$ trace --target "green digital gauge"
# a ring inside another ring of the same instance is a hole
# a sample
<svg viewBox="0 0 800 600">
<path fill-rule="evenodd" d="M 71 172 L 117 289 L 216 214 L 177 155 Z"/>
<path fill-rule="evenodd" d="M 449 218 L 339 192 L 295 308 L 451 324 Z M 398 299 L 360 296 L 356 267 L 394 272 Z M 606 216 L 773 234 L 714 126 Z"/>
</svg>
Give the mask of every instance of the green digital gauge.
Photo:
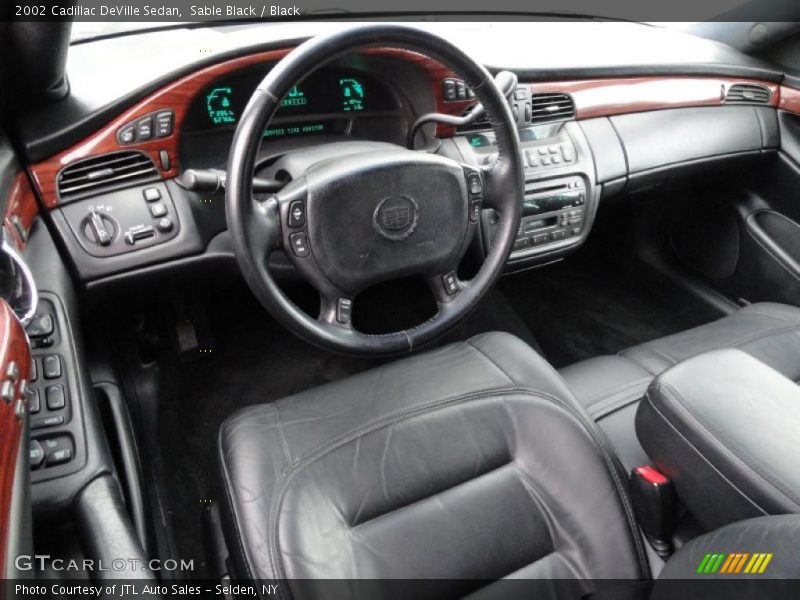
<svg viewBox="0 0 800 600">
<path fill-rule="evenodd" d="M 350 78 L 339 79 L 339 84 L 342 103 L 342 110 L 345 112 L 355 112 L 364 110 L 365 92 L 363 84 L 356 79 Z"/>
<path fill-rule="evenodd" d="M 300 90 L 298 86 L 293 86 L 281 102 L 280 107 L 293 107 L 306 105 L 308 101 L 304 92 Z"/>
<path fill-rule="evenodd" d="M 220 87 L 212 90 L 206 97 L 206 106 L 209 118 L 213 125 L 232 124 L 236 122 L 236 114 L 232 107 L 232 100 L 233 90 L 229 87 Z"/>
</svg>

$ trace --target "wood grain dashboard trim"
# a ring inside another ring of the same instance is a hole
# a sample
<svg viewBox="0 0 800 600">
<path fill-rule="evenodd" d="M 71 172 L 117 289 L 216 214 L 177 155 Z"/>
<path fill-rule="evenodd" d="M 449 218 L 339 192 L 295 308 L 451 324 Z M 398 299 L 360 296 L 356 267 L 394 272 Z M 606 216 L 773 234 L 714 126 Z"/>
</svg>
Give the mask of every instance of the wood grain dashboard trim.
<svg viewBox="0 0 800 600">
<path fill-rule="evenodd" d="M 788 86 L 782 85 L 780 87 L 780 98 L 778 108 L 796 114 L 800 114 L 800 90 Z"/>
<path fill-rule="evenodd" d="M 63 167 L 78 159 L 123 149 L 138 149 L 148 154 L 159 168 L 161 177 L 167 180 L 179 174 L 178 140 L 187 111 L 198 93 L 218 78 L 252 66 L 280 59 L 290 52 L 291 47 L 239 57 L 206 67 L 183 77 L 144 98 L 88 138 L 50 158 L 30 166 L 30 173 L 44 206 L 49 209 L 59 206 L 56 178 Z M 725 91 L 734 83 L 748 83 L 762 85 L 771 91 L 769 106 L 800 113 L 800 91 L 768 82 L 746 78 L 657 76 L 546 82 L 528 84 L 532 92 L 562 92 L 570 94 L 576 103 L 576 119 L 583 119 L 670 108 L 722 105 Z M 459 116 L 472 101 L 444 102 L 442 80 L 455 75 L 449 68 L 430 58 L 412 51 L 396 48 L 373 48 L 364 50 L 362 54 L 377 54 L 395 57 L 415 63 L 422 69 L 430 84 L 437 111 Z M 144 115 L 166 109 L 173 110 L 176 116 L 172 136 L 123 146 L 117 142 L 116 133 L 120 127 Z M 449 137 L 456 133 L 452 127 L 438 126 L 436 132 L 439 137 Z M 165 150 L 169 158 L 169 169 L 164 169 L 159 156 Z"/>
<path fill-rule="evenodd" d="M 56 178 L 62 168 L 78 159 L 124 149 L 134 149 L 141 150 L 148 154 L 159 168 L 161 177 L 167 179 L 177 176 L 180 171 L 178 152 L 178 142 L 183 122 L 190 106 L 197 94 L 220 77 L 253 66 L 281 59 L 290 52 L 291 47 L 244 56 L 206 67 L 181 78 L 148 96 L 118 116 L 103 128 L 77 144 L 45 160 L 30 166 L 30 172 L 45 207 L 51 209 L 59 205 Z M 460 115 L 469 102 L 443 102 L 442 79 L 454 76 L 451 70 L 431 58 L 412 51 L 398 48 L 372 48 L 364 50 L 363 54 L 375 54 L 392 56 L 413 62 L 422 68 L 432 87 L 438 111 Z M 122 146 L 117 142 L 116 133 L 119 128 L 143 115 L 166 109 L 174 110 L 175 116 L 173 134 L 167 137 Z M 169 169 L 164 169 L 159 156 L 162 149 L 169 154 Z M 443 136 L 452 135 L 452 128 L 442 128 L 436 133 Z"/>
<path fill-rule="evenodd" d="M 22 381 L 29 381 L 31 365 L 30 347 L 23 327 L 10 307 L 4 300 L 0 299 L 0 367 L 1 381 L 6 381 L 9 364 L 13 361 L 18 366 L 18 375 L 13 385 L 14 401 L 10 402 L 0 399 L 0 564 L 5 565 L 8 549 L 8 541 L 16 465 L 21 442 L 23 422 L 16 414 L 16 399 L 21 398 L 26 402 L 21 389 Z"/>
<path fill-rule="evenodd" d="M 22 250 L 26 244 L 28 235 L 33 222 L 38 213 L 36 198 L 27 176 L 24 172 L 19 172 L 15 178 L 10 189 L 4 217 L 4 223 L 18 249 Z"/>
<path fill-rule="evenodd" d="M 599 79 L 576 81 L 566 81 L 528 84 L 532 92 L 564 92 L 571 95 L 575 103 L 577 120 L 630 113 L 673 108 L 713 106 L 723 106 L 726 90 L 733 84 L 740 83 L 762 85 L 771 91 L 769 105 L 777 108 L 780 94 L 778 85 L 758 80 L 716 77 L 635 77 L 618 79 Z"/>
</svg>

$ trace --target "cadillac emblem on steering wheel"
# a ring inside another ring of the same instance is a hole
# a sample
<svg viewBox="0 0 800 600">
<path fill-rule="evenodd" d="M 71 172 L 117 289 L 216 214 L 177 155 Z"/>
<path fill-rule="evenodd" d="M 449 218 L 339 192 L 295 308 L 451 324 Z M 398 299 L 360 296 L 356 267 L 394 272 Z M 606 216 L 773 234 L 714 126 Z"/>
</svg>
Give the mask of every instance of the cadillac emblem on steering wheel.
<svg viewBox="0 0 800 600">
<path fill-rule="evenodd" d="M 415 201 L 405 196 L 386 198 L 378 205 L 374 213 L 373 222 L 376 231 L 385 238 L 395 241 L 401 241 L 409 237 L 417 227 L 419 208 Z"/>
</svg>

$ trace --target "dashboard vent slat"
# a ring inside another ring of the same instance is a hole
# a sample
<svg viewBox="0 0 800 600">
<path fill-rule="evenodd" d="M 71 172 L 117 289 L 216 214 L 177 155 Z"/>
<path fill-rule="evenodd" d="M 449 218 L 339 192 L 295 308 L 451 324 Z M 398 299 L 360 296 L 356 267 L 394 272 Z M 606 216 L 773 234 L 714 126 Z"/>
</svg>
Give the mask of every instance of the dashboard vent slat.
<svg viewBox="0 0 800 600">
<path fill-rule="evenodd" d="M 725 103 L 744 103 L 765 104 L 769 103 L 771 94 L 769 89 L 763 86 L 755 84 L 733 84 L 728 89 L 725 98 Z"/>
<path fill-rule="evenodd" d="M 62 201 L 69 201 L 125 187 L 129 185 L 158 179 L 158 170 L 150 157 L 141 151 L 131 150 L 106 154 L 76 161 L 62 169 L 57 178 L 58 192 Z"/>
<path fill-rule="evenodd" d="M 575 109 L 574 102 L 571 96 L 565 93 L 557 92 L 540 92 L 531 94 L 532 111 L 531 124 L 536 124 L 569 119 L 574 118 L 575 114 Z"/>
</svg>

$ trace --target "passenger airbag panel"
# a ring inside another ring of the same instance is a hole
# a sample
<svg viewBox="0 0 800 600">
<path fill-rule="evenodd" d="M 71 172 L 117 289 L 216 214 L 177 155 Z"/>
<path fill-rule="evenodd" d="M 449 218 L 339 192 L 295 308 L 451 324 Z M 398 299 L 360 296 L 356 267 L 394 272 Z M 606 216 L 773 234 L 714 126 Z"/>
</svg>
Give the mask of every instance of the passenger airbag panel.
<svg viewBox="0 0 800 600">
<path fill-rule="evenodd" d="M 621 139 L 627 156 L 629 174 L 660 168 L 672 164 L 744 152 L 760 151 L 762 147 L 762 131 L 753 106 L 723 106 L 715 107 L 662 110 L 611 117 L 611 122 Z"/>
</svg>

